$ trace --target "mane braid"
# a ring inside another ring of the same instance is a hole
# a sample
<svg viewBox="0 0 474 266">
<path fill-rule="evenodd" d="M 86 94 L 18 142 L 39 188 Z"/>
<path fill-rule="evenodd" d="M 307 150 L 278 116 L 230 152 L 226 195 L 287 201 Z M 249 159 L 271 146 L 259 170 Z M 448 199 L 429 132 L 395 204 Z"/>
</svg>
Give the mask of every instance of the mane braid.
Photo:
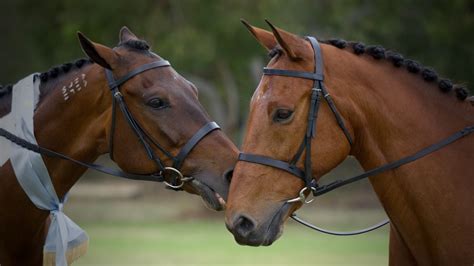
<svg viewBox="0 0 474 266">
<path fill-rule="evenodd" d="M 34 81 L 39 77 L 41 81 L 40 90 L 40 102 L 49 91 L 45 90 L 43 85 L 48 81 L 54 79 L 75 69 L 80 69 L 88 64 L 92 64 L 92 60 L 81 58 L 83 59 L 78 59 L 72 62 L 53 67 L 47 71 L 34 76 Z M 4 86 L 0 85 L 0 117 L 7 114 L 11 111 L 11 104 L 13 85 L 9 84 Z"/>
<path fill-rule="evenodd" d="M 46 83 L 49 79 L 50 80 L 54 79 L 63 74 L 67 74 L 69 72 L 74 69 L 80 69 L 84 66 L 93 63 L 90 59 L 86 59 L 82 58 L 78 59 L 73 62 L 65 63 L 61 65 L 53 67 L 47 71 L 40 74 L 39 77 L 42 83 Z"/>
<path fill-rule="evenodd" d="M 4 96 L 11 94 L 13 86 L 14 85 L 9 84 L 4 86 L 0 85 L 0 99 Z"/>
<path fill-rule="evenodd" d="M 436 82 L 438 87 L 442 92 L 447 93 L 453 90 L 456 96 L 459 100 L 464 101 L 469 95 L 468 91 L 465 86 L 459 84 L 455 85 L 448 79 L 440 78 L 436 72 L 431 68 L 425 67 L 416 61 L 404 58 L 401 54 L 393 51 L 387 50 L 383 47 L 378 45 L 368 46 L 359 42 L 350 42 L 340 39 L 331 39 L 327 40 L 321 40 L 320 42 L 334 46 L 340 49 L 351 48 L 352 52 L 358 55 L 367 54 L 377 60 L 381 60 L 383 59 L 391 61 L 396 68 L 403 67 L 409 72 L 415 74 L 420 74 L 424 81 L 429 82 Z"/>
<path fill-rule="evenodd" d="M 10 85 L 3 85 L 5 86 L 0 85 L 0 118 L 7 114 L 11 112 L 11 107 L 12 91 L 13 85 L 9 84 Z"/>
</svg>

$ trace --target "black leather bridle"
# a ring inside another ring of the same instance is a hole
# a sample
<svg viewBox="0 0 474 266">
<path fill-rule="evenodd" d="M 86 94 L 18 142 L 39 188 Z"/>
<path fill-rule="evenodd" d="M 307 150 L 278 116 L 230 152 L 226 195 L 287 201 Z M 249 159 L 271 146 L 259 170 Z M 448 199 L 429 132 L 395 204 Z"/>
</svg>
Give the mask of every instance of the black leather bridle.
<svg viewBox="0 0 474 266">
<path fill-rule="evenodd" d="M 311 37 L 305 38 L 310 41 L 314 51 L 315 68 L 315 72 L 307 72 L 290 70 L 263 68 L 263 75 L 273 75 L 291 77 L 313 80 L 313 87 L 311 91 L 310 104 L 307 120 L 308 122 L 305 135 L 302 142 L 293 158 L 288 162 L 283 161 L 260 155 L 244 153 L 239 154 L 239 160 L 254 163 L 262 164 L 283 170 L 292 174 L 300 178 L 305 182 L 307 189 L 311 189 L 317 187 L 315 180 L 312 176 L 311 151 L 311 140 L 316 137 L 316 122 L 322 95 L 326 100 L 336 119 L 338 124 L 343 131 L 349 143 L 352 145 L 352 138 L 343 121 L 334 103 L 326 89 L 323 82 L 324 77 L 323 74 L 322 57 L 319 44 L 315 38 Z M 304 170 L 300 169 L 296 165 L 305 150 L 306 150 L 304 161 Z"/>
<path fill-rule="evenodd" d="M 158 143 L 154 141 L 152 137 L 146 132 L 132 116 L 125 103 L 123 96 L 119 90 L 120 86 L 133 77 L 141 73 L 151 69 L 170 66 L 169 62 L 165 60 L 160 60 L 143 65 L 135 69 L 116 81 L 111 71 L 106 69 L 106 75 L 113 98 L 111 132 L 111 136 L 109 140 L 109 155 L 113 161 L 113 145 L 115 125 L 116 104 L 118 104 L 121 111 L 129 125 L 133 130 L 146 152 L 149 159 L 155 162 L 160 170 L 159 175 L 162 176 L 167 175 L 173 177 L 171 182 L 164 181 L 168 187 L 175 189 L 181 188 L 185 181 L 189 181 L 189 177 L 184 177 L 179 170 L 187 156 L 196 145 L 202 139 L 215 129 L 220 129 L 216 122 L 208 122 L 195 133 L 181 149 L 178 154 L 174 156 Z M 149 142 L 149 141 L 167 157 L 173 161 L 173 166 L 165 166 L 158 156 L 156 156 Z"/>
<path fill-rule="evenodd" d="M 473 132 L 474 132 L 474 126 L 469 126 L 445 139 L 426 148 L 421 150 L 414 154 L 370 170 L 362 174 L 346 179 L 337 180 L 328 184 L 319 186 L 316 180 L 312 175 L 311 140 L 316 137 L 316 121 L 321 100 L 321 96 L 325 99 L 335 117 L 336 121 L 346 137 L 348 142 L 352 146 L 353 140 L 348 130 L 331 97 L 324 86 L 323 61 L 320 45 L 315 37 L 305 37 L 310 42 L 314 52 L 315 68 L 314 72 L 307 72 L 291 70 L 263 68 L 263 75 L 275 75 L 313 80 L 308 117 L 308 122 L 304 139 L 293 158 L 288 162 L 275 159 L 265 156 L 240 152 L 238 160 L 246 162 L 264 165 L 279 169 L 287 172 L 303 180 L 305 187 L 299 192 L 299 196 L 286 201 L 288 203 L 300 202 L 305 203 L 309 203 L 313 200 L 308 201 L 305 192 L 310 191 L 314 197 L 319 196 L 340 187 L 357 181 L 398 167 L 405 164 L 412 162 L 440 149 L 453 142 Z M 299 223 L 318 231 L 329 234 L 341 236 L 362 234 L 376 229 L 388 223 L 388 219 L 368 228 L 350 232 L 339 232 L 323 229 L 304 221 L 293 213 L 291 217 Z M 305 149 L 304 170 L 297 167 L 296 165 Z"/>
<path fill-rule="evenodd" d="M 169 188 L 177 190 L 181 189 L 185 182 L 193 180 L 193 177 L 184 177 L 180 170 L 185 159 L 196 145 L 211 132 L 220 128 L 216 122 L 208 122 L 197 131 L 187 142 L 181 149 L 175 157 L 159 144 L 152 139 L 139 124 L 129 110 L 123 96 L 120 91 L 120 86 L 135 76 L 149 70 L 162 67 L 169 67 L 170 63 L 165 60 L 157 60 L 157 61 L 139 66 L 124 76 L 116 80 L 110 70 L 105 69 L 107 79 L 113 98 L 112 103 L 112 111 L 111 134 L 109 141 L 109 150 L 110 158 L 113 159 L 113 142 L 115 129 L 116 105 L 118 105 L 127 122 L 144 148 L 149 159 L 155 162 L 159 170 L 157 173 L 150 175 L 144 175 L 127 173 L 120 170 L 108 168 L 97 164 L 82 162 L 57 152 L 44 148 L 18 137 L 4 129 L 0 128 L 0 136 L 1 136 L 24 148 L 43 155 L 62 159 L 70 161 L 84 167 L 115 176 L 136 180 L 164 182 Z M 173 161 L 173 166 L 165 166 L 160 158 L 154 152 L 150 142 L 162 152 L 162 153 Z"/>
</svg>

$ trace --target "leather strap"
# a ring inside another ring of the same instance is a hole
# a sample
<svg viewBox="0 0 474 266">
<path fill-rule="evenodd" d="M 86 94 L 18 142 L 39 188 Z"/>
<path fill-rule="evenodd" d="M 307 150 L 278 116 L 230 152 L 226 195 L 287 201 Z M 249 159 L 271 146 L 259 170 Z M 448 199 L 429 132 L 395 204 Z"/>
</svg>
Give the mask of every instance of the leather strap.
<svg viewBox="0 0 474 266">
<path fill-rule="evenodd" d="M 145 136 L 141 128 L 136 121 L 132 116 L 125 103 L 123 97 L 120 93 L 116 93 L 114 96 L 126 120 L 139 140 L 142 144 L 146 152 L 149 159 L 155 161 L 159 167 L 162 172 L 165 168 L 163 164 L 155 154 L 149 143 L 146 141 Z"/>
<path fill-rule="evenodd" d="M 127 173 L 119 170 L 110 168 L 92 163 L 85 163 L 67 156 L 45 148 L 39 146 L 31 143 L 21 138 L 20 138 L 1 128 L 0 129 L 0 136 L 4 137 L 14 143 L 24 148 L 37 153 L 50 157 L 58 158 L 70 161 L 78 165 L 101 172 L 107 174 L 114 176 L 121 177 L 134 180 L 153 181 L 161 182 L 165 180 L 162 175 L 143 175 Z"/>
<path fill-rule="evenodd" d="M 303 171 L 295 166 L 280 160 L 278 160 L 265 156 L 253 154 L 245 153 L 240 153 L 238 159 L 239 161 L 243 161 L 265 165 L 279 169 L 280 169 L 287 172 L 292 174 L 300 178 L 304 181 L 305 180 L 305 176 L 304 171 Z"/>
<path fill-rule="evenodd" d="M 352 138 L 343 121 L 342 117 L 338 111 L 331 97 L 327 91 L 324 84 L 322 81 L 318 83 L 322 91 L 323 96 L 328 104 L 331 110 L 334 115 L 339 126 L 343 131 L 350 145 L 354 144 Z M 306 39 L 309 40 L 313 48 L 314 53 L 315 67 L 315 73 L 319 74 L 319 75 L 323 76 L 323 59 L 321 50 L 319 42 L 315 38 L 311 36 L 307 36 Z"/>
<path fill-rule="evenodd" d="M 219 125 L 215 122 L 208 122 L 199 130 L 195 133 L 191 139 L 189 139 L 187 143 L 183 146 L 178 154 L 175 158 L 176 159 L 173 165 L 174 168 L 178 169 L 181 167 L 184 160 L 195 146 L 207 135 L 211 132 L 215 130 L 220 129 Z"/>
<path fill-rule="evenodd" d="M 149 159 L 155 161 L 162 172 L 164 170 L 164 166 L 160 159 L 155 155 L 150 145 L 146 140 L 147 135 L 141 128 L 128 110 L 122 95 L 119 90 L 120 85 L 121 85 L 133 77 L 148 70 L 161 67 L 170 66 L 169 60 L 158 60 L 151 63 L 142 65 L 133 70 L 118 80 L 114 78 L 112 71 L 105 69 L 106 77 L 113 96 L 112 112 L 111 135 L 109 142 L 109 156 L 113 161 L 113 143 L 115 130 L 116 102 L 117 102 L 127 122 L 131 127 L 145 150 Z M 155 145 L 170 158 L 169 153 L 164 150 L 160 145 Z"/>
<path fill-rule="evenodd" d="M 111 135 L 109 143 L 110 155 L 111 159 L 113 159 L 113 143 L 115 128 L 115 103 L 117 102 L 127 122 L 133 130 L 138 139 L 144 148 L 150 160 L 154 160 L 162 172 L 165 167 L 159 158 L 155 155 L 151 146 L 147 141 L 147 134 L 145 133 L 131 114 L 118 88 L 124 83 L 135 76 L 148 70 L 161 67 L 170 66 L 170 63 L 166 60 L 159 60 L 151 63 L 145 64 L 138 67 L 116 81 L 111 70 L 105 69 L 106 77 L 113 96 L 112 116 Z M 159 145 L 155 145 L 170 158 L 169 153 Z"/>
<path fill-rule="evenodd" d="M 109 157 L 113 162 L 114 160 L 114 144 L 113 146 L 114 141 L 114 137 L 116 121 L 116 103 L 115 98 L 112 94 L 112 105 L 111 114 L 112 114 L 111 118 L 110 133 L 110 137 L 108 145 L 109 151 Z"/>
<path fill-rule="evenodd" d="M 304 165 L 305 169 L 305 183 L 307 188 L 311 190 L 312 180 L 313 180 L 312 173 L 312 162 L 311 158 L 312 152 L 311 153 L 312 144 L 311 146 L 312 139 L 316 137 L 316 123 L 319 109 L 321 86 L 321 81 L 315 81 L 319 88 L 313 88 L 311 95 L 311 101 L 310 108 L 308 114 L 308 119 L 307 132 L 305 138 L 305 144 L 306 148 Z"/>
<path fill-rule="evenodd" d="M 311 36 L 307 36 L 306 39 L 309 40 L 312 46 L 314 52 L 315 72 L 317 74 L 323 77 L 323 59 L 320 46 L 318 41 L 313 37 Z M 322 78 L 321 81 L 323 81 Z"/>
<path fill-rule="evenodd" d="M 145 64 L 140 66 L 128 73 L 120 79 L 116 80 L 113 78 L 113 74 L 110 70 L 106 69 L 106 73 L 109 84 L 109 87 L 112 89 L 117 88 L 124 83 L 133 77 L 148 70 L 160 67 L 169 66 L 170 66 L 170 63 L 166 60 L 159 60 L 151 63 Z"/>
<path fill-rule="evenodd" d="M 322 228 L 314 225 L 300 218 L 294 213 L 290 216 L 290 217 L 297 222 L 303 225 L 319 232 L 331 235 L 340 236 L 350 236 L 363 234 L 377 229 L 389 223 L 391 221 L 388 219 L 386 219 L 372 226 L 363 229 L 345 232 L 335 231 Z"/>
<path fill-rule="evenodd" d="M 342 180 L 338 180 L 329 184 L 318 187 L 317 185 L 313 185 L 315 196 L 319 196 L 324 194 L 337 188 L 380 173 L 386 171 L 396 168 L 404 164 L 410 163 L 442 148 L 452 143 L 457 140 L 474 132 L 474 126 L 470 126 L 465 128 L 462 130 L 439 142 L 429 146 L 411 156 L 405 157 L 399 160 L 374 169 L 354 177 Z M 379 228 L 389 223 L 389 218 L 367 228 L 353 231 L 346 232 L 334 231 L 321 228 L 303 220 L 293 213 L 290 217 L 297 222 L 307 227 L 322 233 L 339 236 L 348 236 L 357 235 L 369 232 Z"/>
<path fill-rule="evenodd" d="M 303 140 L 300 145 L 296 153 L 289 163 L 293 165 L 295 165 L 299 160 L 306 147 L 306 139 L 304 136 Z"/>
<path fill-rule="evenodd" d="M 262 72 L 266 75 L 273 75 L 291 77 L 307 79 L 314 80 L 318 80 L 322 81 L 324 77 L 323 76 L 322 74 L 307 72 L 292 70 L 273 69 L 265 67 Z"/>
<path fill-rule="evenodd" d="M 350 145 L 352 145 L 353 141 L 351 136 L 348 130 L 345 125 L 341 116 L 337 109 L 335 104 L 330 95 L 327 91 L 323 83 L 321 83 L 321 88 L 323 95 L 331 110 L 334 115 L 339 126 L 343 131 Z"/>
<path fill-rule="evenodd" d="M 310 138 L 314 138 L 316 135 L 316 123 L 319 109 L 320 99 L 320 95 L 321 89 L 317 88 L 313 88 L 311 94 L 310 105 L 308 115 L 308 123 L 307 128 L 306 137 Z"/>
<path fill-rule="evenodd" d="M 445 139 L 441 141 L 431 145 L 421 150 L 410 156 L 405 157 L 396 161 L 386 164 L 368 171 L 356 176 L 347 179 L 337 180 L 326 185 L 322 185 L 316 188 L 315 192 L 315 196 L 319 196 L 324 194 L 337 188 L 357 181 L 372 176 L 376 175 L 389 170 L 394 169 L 419 159 L 444 147 L 474 132 L 474 124 L 473 126 L 469 126 L 460 131 L 457 132 Z"/>
</svg>

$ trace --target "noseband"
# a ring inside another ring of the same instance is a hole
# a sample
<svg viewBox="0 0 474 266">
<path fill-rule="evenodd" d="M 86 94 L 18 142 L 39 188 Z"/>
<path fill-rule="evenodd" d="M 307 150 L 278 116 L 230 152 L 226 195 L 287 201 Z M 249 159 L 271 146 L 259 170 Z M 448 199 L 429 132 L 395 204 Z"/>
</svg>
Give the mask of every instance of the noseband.
<svg viewBox="0 0 474 266">
<path fill-rule="evenodd" d="M 342 117 L 338 111 L 331 97 L 324 86 L 323 63 L 322 55 L 320 46 L 315 37 L 305 37 L 311 44 L 314 54 L 315 68 L 314 72 L 307 72 L 291 70 L 263 68 L 263 74 L 299 78 L 313 80 L 313 84 L 311 92 L 310 105 L 307 119 L 308 122 L 304 139 L 293 158 L 288 162 L 275 159 L 265 156 L 254 154 L 244 153 L 240 153 L 238 160 L 241 161 L 273 167 L 287 172 L 303 180 L 305 186 L 300 191 L 298 197 L 285 201 L 290 204 L 295 202 L 310 203 L 313 199 L 307 200 L 306 192 L 310 191 L 314 197 L 319 196 L 342 186 L 373 176 L 419 159 L 448 145 L 461 138 L 468 135 L 474 131 L 474 126 L 469 126 L 459 131 L 445 139 L 423 149 L 412 155 L 370 170 L 359 175 L 349 178 L 335 181 L 325 185 L 319 186 L 316 180 L 312 175 L 311 143 L 312 139 L 316 137 L 316 122 L 322 94 L 335 117 L 337 123 L 342 130 L 350 145 L 352 146 L 353 141 L 351 136 L 343 121 Z M 326 234 L 344 236 L 362 234 L 376 229 L 390 222 L 388 219 L 370 227 L 365 229 L 348 232 L 340 232 L 323 229 L 303 220 L 293 213 L 291 216 L 297 222 L 310 228 Z M 296 165 L 305 149 L 304 170 L 300 169 Z"/>
<path fill-rule="evenodd" d="M 106 69 L 106 77 L 113 97 L 112 104 L 112 111 L 111 134 L 109 141 L 109 150 L 110 158 L 113 159 L 113 142 L 115 130 L 116 105 L 118 105 L 127 122 L 144 148 L 149 159 L 155 162 L 159 170 L 156 174 L 148 175 L 133 174 L 91 163 L 82 162 L 57 152 L 36 145 L 14 135 L 0 127 L 0 135 L 20 146 L 31 151 L 50 157 L 58 158 L 70 161 L 81 166 L 111 175 L 135 180 L 139 180 L 163 182 L 170 188 L 176 190 L 180 190 L 186 181 L 191 181 L 194 177 L 186 177 L 179 171 L 185 159 L 196 145 L 211 132 L 220 128 L 216 122 L 208 122 L 197 131 L 187 142 L 181 149 L 175 157 L 162 146 L 153 140 L 149 134 L 144 130 L 130 112 L 120 91 L 120 86 L 135 76 L 152 69 L 163 67 L 169 67 L 170 63 L 165 60 L 157 60 L 157 61 L 139 66 L 121 78 L 116 80 L 110 70 Z M 154 153 L 150 142 L 162 152 L 162 153 L 173 161 L 172 166 L 165 166 L 161 159 Z"/>
</svg>

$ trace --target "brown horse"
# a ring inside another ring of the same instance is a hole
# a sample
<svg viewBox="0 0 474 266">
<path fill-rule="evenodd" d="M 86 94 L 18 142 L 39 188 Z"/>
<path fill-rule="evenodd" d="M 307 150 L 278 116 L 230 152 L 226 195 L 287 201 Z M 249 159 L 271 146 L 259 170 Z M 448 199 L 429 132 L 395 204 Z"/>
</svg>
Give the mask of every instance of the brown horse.
<svg viewBox="0 0 474 266">
<path fill-rule="evenodd" d="M 349 136 L 344 134 L 327 102 L 321 101 L 316 122 L 316 137 L 311 140 L 312 175 L 317 179 L 338 165 L 349 155 L 354 155 L 365 169 L 371 169 L 399 159 L 437 142 L 466 127 L 474 124 L 474 108 L 466 100 L 467 92 L 464 88 L 455 86 L 448 80 L 439 78 L 434 71 L 379 46 L 366 46 L 360 43 L 347 43 L 342 40 L 330 40 L 321 44 L 325 85 L 338 109 Z M 391 221 L 390 242 L 390 265 L 471 265 L 474 261 L 474 217 L 473 204 L 474 173 L 469 168 L 474 161 L 474 136 L 470 135 L 412 163 L 370 178 L 371 183 Z M 285 171 L 257 163 L 239 161 L 234 170 L 226 211 L 226 224 L 238 243 L 255 246 L 272 244 L 281 234 L 284 222 L 302 203 L 287 203 L 288 199 L 294 198 L 305 185 L 300 179 Z M 278 75 L 264 75 L 252 98 L 247 130 L 242 148 L 243 152 L 265 156 L 286 162 L 290 161 L 300 145 L 307 128 L 312 80 Z M 313 45 L 307 40 L 272 26 L 272 33 L 244 23 L 260 44 L 270 51 L 271 60 L 267 68 L 311 72 L 315 70 Z M 303 169 L 303 159 L 296 166 Z"/>
<path fill-rule="evenodd" d="M 120 168 L 129 173 L 147 175 L 158 172 L 157 164 L 149 159 L 141 143 L 121 112 L 117 111 L 114 132 L 111 133 L 112 113 L 112 98 L 104 69 L 110 69 L 115 77 L 121 77 L 138 67 L 162 59 L 151 51 L 145 41 L 139 39 L 125 27 L 120 31 L 120 44 L 113 49 L 90 41 L 80 34 L 81 46 L 91 60 L 83 59 L 54 68 L 41 74 L 40 99 L 34 114 L 35 135 L 39 145 L 84 162 L 93 162 L 99 155 L 109 153 L 109 141 L 113 135 L 113 158 Z M 154 142 L 159 143 L 169 153 L 176 155 L 190 138 L 205 124 L 210 122 L 210 118 L 198 101 L 198 93 L 197 88 L 170 67 L 162 67 L 148 70 L 133 77 L 119 88 L 130 112 L 138 123 Z M 0 169 L 0 262 L 1 266 L 12 265 L 41 265 L 49 212 L 36 208 L 19 185 L 13 171 L 11 163 L 7 161 Z M 235 146 L 220 130 L 214 130 L 201 140 L 190 152 L 180 169 L 184 175 L 194 177 L 194 181 L 184 184 L 183 189 L 188 192 L 201 195 L 208 205 L 217 210 L 222 210 L 222 198 L 227 198 L 228 182 L 224 176 L 225 172 L 234 165 L 238 154 Z M 58 197 L 61 199 L 87 169 L 67 161 L 43 156 Z M 10 113 L 11 87 L 5 87 L 1 90 L 0 107 L 0 118 Z M 154 145 L 152 149 L 166 166 L 174 163 L 158 149 Z M 60 88 L 74 84 L 76 91 L 68 90 L 67 94 Z M 77 79 L 81 80 L 76 87 Z"/>
</svg>

